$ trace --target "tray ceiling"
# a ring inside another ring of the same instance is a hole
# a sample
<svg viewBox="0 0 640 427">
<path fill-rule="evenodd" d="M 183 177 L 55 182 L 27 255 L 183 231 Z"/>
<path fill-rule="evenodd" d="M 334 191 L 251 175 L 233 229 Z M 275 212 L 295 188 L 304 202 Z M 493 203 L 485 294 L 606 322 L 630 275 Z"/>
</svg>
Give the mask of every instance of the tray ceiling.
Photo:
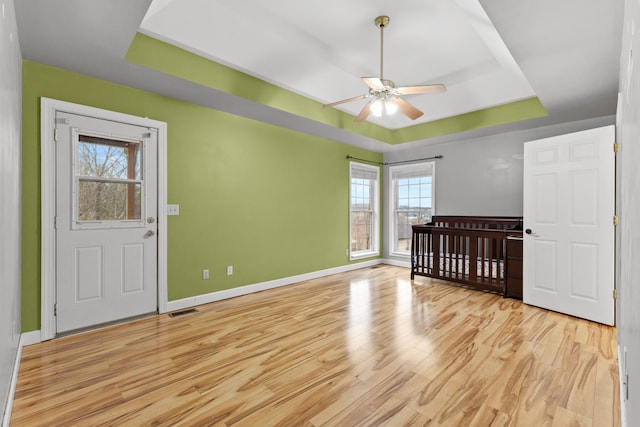
<svg viewBox="0 0 640 427">
<path fill-rule="evenodd" d="M 613 116 L 616 112 L 624 0 L 400 0 L 301 1 L 205 0 L 19 0 L 15 4 L 22 58 L 298 131 L 382 152 L 394 151 L 419 144 L 432 144 Z M 392 18 L 385 32 L 384 76 L 399 85 L 446 83 L 448 92 L 406 97 L 425 112 L 424 123 L 415 123 L 401 116 L 369 122 L 352 123 L 363 102 L 323 111 L 320 104 L 366 93 L 366 87 L 359 77 L 379 75 L 379 32 L 372 20 L 383 13 Z"/>
<path fill-rule="evenodd" d="M 393 80 L 397 86 L 442 83 L 449 89 L 444 93 L 406 96 L 407 100 L 426 114 L 413 122 L 401 114 L 377 118 L 371 115 L 368 120 L 387 129 L 397 129 L 535 97 L 534 91 L 482 7 L 477 0 L 378 2 L 367 0 L 304 2 L 297 0 L 282 0 L 267 2 L 259 0 L 212 1 L 208 0 L 154 0 L 140 27 L 141 32 L 319 102 L 326 103 L 367 93 L 367 89 L 360 76 L 379 76 L 380 34 L 372 20 L 381 13 L 390 16 L 391 21 L 384 33 L 384 77 Z M 347 113 L 356 116 L 368 100 L 361 100 L 337 107 Z"/>
</svg>

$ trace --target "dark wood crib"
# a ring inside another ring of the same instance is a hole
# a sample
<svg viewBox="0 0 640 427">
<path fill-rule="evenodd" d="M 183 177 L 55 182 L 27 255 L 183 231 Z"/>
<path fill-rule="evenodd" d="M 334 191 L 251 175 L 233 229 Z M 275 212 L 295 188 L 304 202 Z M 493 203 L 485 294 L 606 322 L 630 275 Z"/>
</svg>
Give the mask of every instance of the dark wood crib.
<svg viewBox="0 0 640 427">
<path fill-rule="evenodd" d="M 456 282 L 475 289 L 494 292 L 507 296 L 521 298 L 522 264 L 515 255 L 521 256 L 521 251 L 516 250 L 518 242 L 521 248 L 522 230 L 522 217 L 454 216 L 433 216 L 432 222 L 424 225 L 413 225 L 411 252 L 411 279 L 418 275 Z M 520 289 L 509 288 L 509 278 L 513 279 L 512 284 L 520 280 Z M 509 249 L 514 253 L 509 257 Z"/>
</svg>

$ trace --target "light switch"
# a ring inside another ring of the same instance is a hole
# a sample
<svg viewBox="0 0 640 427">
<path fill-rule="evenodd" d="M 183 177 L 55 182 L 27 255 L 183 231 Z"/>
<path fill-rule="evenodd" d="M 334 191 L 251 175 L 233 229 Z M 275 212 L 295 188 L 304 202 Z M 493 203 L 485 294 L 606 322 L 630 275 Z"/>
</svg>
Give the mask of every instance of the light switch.
<svg viewBox="0 0 640 427">
<path fill-rule="evenodd" d="M 179 205 L 177 204 L 171 204 L 167 205 L 167 214 L 168 216 L 175 215 L 179 215 Z"/>
</svg>

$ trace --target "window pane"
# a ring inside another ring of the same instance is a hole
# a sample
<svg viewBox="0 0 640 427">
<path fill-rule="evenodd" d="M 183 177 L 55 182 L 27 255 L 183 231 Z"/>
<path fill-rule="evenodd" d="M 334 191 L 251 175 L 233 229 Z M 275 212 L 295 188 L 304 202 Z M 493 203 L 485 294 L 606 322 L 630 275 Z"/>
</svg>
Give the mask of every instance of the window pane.
<svg viewBox="0 0 640 427">
<path fill-rule="evenodd" d="M 370 210 L 370 197 L 371 187 L 368 180 L 356 179 L 352 179 L 352 189 L 351 208 L 355 210 Z"/>
<path fill-rule="evenodd" d="M 370 250 L 371 248 L 372 214 L 369 212 L 352 212 L 351 217 L 351 252 L 366 250 Z"/>
<path fill-rule="evenodd" d="M 406 184 L 402 184 L 400 181 L 398 188 L 398 196 L 400 199 L 407 198 L 409 193 L 408 192 L 408 187 Z M 403 180 L 398 180 L 401 181 L 405 181 Z"/>
<path fill-rule="evenodd" d="M 78 203 L 78 221 L 87 221 L 124 220 L 137 220 L 141 219 L 141 184 L 137 183 L 124 183 L 102 182 L 87 180 L 79 180 Z"/>
<path fill-rule="evenodd" d="M 424 224 L 430 221 L 432 213 L 431 208 L 427 209 L 422 209 L 409 212 L 400 212 L 396 214 L 395 223 L 395 234 L 394 251 L 401 253 L 410 253 L 411 246 L 412 230 L 411 225 Z"/>
<path fill-rule="evenodd" d="M 396 228 L 395 232 L 396 240 L 395 250 L 399 252 L 409 252 L 410 250 L 411 241 L 412 233 L 411 228 L 411 224 L 415 219 L 411 217 L 416 214 L 398 213 L 396 217 Z"/>
<path fill-rule="evenodd" d="M 76 171 L 77 176 L 125 179 L 141 179 L 142 174 L 141 169 L 141 148 L 139 143 L 135 142 L 118 141 L 84 135 L 79 135 Z"/>
</svg>

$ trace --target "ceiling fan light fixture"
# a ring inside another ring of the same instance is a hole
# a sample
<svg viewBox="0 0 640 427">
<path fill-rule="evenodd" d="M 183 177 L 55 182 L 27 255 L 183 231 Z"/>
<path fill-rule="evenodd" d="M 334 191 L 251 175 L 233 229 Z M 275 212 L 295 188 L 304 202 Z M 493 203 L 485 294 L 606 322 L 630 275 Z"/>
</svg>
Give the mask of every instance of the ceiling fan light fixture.
<svg viewBox="0 0 640 427">
<path fill-rule="evenodd" d="M 388 115 L 392 115 L 396 114 L 398 110 L 398 105 L 394 102 L 394 98 L 389 98 L 384 102 L 385 108 L 385 113 Z"/>
<path fill-rule="evenodd" d="M 378 98 L 372 101 L 371 104 L 370 110 L 372 115 L 376 117 L 381 117 L 383 112 L 385 108 L 383 100 Z"/>
<path fill-rule="evenodd" d="M 398 112 L 398 106 L 395 101 L 397 97 L 388 97 L 379 97 L 371 101 L 370 102 L 370 112 L 374 117 L 391 116 Z"/>
</svg>

